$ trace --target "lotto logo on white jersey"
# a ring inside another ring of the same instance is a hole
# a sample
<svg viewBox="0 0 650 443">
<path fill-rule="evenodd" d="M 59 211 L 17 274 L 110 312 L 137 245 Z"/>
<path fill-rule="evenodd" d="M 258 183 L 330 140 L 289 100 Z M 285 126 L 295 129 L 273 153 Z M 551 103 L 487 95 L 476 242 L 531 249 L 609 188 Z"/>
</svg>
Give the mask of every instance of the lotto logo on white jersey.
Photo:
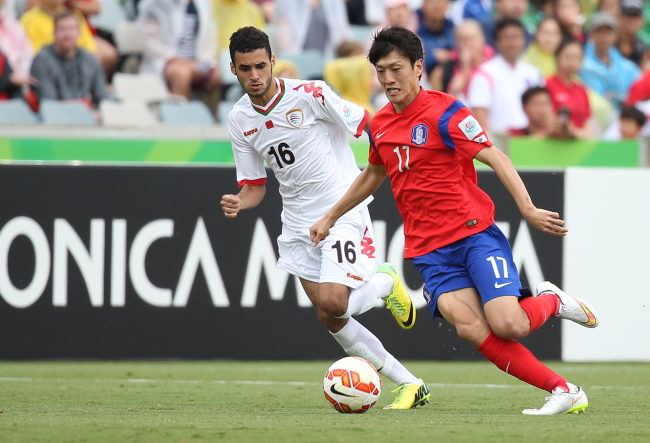
<svg viewBox="0 0 650 443">
<path fill-rule="evenodd" d="M 475 117 L 470 115 L 461 121 L 458 125 L 459 129 L 464 133 L 469 140 L 473 140 L 477 136 L 483 132 L 483 129 Z"/>
</svg>

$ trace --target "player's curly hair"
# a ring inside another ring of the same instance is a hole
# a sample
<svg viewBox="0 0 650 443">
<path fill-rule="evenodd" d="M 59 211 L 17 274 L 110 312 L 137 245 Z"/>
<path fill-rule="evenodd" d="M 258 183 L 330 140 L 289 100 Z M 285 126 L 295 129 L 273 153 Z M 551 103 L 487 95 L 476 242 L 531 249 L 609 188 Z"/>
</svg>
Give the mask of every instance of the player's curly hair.
<svg viewBox="0 0 650 443">
<path fill-rule="evenodd" d="M 372 35 L 372 44 L 368 54 L 368 59 L 374 66 L 382 58 L 394 51 L 410 60 L 412 66 L 414 67 L 417 60 L 423 60 L 424 56 L 422 42 L 416 34 L 409 30 L 400 26 L 394 25 L 383 28 Z"/>
<path fill-rule="evenodd" d="M 272 52 L 268 36 L 266 33 L 252 26 L 248 26 L 239 29 L 233 33 L 230 39 L 229 49 L 231 60 L 234 64 L 235 52 L 243 54 L 249 53 L 259 49 L 265 49 L 268 55 L 271 60 Z"/>
</svg>

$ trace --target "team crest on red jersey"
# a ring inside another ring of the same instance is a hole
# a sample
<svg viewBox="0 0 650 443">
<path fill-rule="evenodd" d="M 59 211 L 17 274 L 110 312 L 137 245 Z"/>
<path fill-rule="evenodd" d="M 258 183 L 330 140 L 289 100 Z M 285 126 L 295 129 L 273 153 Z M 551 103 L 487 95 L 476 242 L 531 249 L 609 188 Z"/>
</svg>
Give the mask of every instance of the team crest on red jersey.
<svg viewBox="0 0 650 443">
<path fill-rule="evenodd" d="M 412 132 L 412 142 L 416 145 L 420 146 L 426 143 L 428 139 L 428 127 L 423 124 L 418 124 L 413 127 Z"/>
</svg>

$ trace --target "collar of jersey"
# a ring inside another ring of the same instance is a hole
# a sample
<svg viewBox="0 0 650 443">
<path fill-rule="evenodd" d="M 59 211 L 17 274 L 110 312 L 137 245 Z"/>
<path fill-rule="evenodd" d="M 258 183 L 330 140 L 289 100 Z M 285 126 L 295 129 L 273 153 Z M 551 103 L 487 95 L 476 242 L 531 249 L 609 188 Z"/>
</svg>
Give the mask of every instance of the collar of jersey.
<svg viewBox="0 0 650 443">
<path fill-rule="evenodd" d="M 398 114 L 395 110 L 395 108 L 391 106 L 393 110 L 393 114 L 398 115 L 406 115 L 417 111 L 420 106 L 420 103 L 425 94 L 424 90 L 421 86 L 418 94 L 414 100 L 410 104 L 405 107 L 404 108 L 401 114 Z"/>
<path fill-rule="evenodd" d="M 264 108 L 257 106 L 251 102 L 253 109 L 257 112 L 263 115 L 267 116 L 281 100 L 285 93 L 285 85 L 283 79 L 275 79 L 278 84 L 279 90 L 278 94 L 272 99 L 271 103 Z"/>
</svg>

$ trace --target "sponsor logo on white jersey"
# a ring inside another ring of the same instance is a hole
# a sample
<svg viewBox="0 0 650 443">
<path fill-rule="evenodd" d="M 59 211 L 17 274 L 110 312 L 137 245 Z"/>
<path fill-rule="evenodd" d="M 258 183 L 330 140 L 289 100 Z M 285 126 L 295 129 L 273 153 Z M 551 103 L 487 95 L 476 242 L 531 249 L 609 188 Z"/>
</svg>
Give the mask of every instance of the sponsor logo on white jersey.
<svg viewBox="0 0 650 443">
<path fill-rule="evenodd" d="M 343 100 L 342 99 L 339 108 L 339 115 L 349 124 L 352 122 L 353 118 L 353 112 L 351 107 L 347 101 Z"/>
</svg>

